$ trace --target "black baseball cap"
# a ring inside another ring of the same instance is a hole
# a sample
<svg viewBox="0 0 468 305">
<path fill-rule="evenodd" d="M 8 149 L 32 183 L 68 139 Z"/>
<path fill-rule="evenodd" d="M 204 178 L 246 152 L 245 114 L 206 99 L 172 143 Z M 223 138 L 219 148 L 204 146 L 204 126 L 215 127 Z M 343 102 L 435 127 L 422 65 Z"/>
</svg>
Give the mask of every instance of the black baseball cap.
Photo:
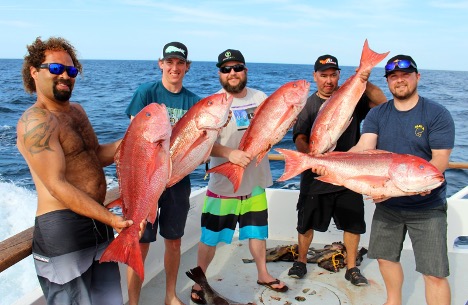
<svg viewBox="0 0 468 305">
<path fill-rule="evenodd" d="M 161 59 L 164 60 L 170 58 L 178 58 L 187 61 L 188 56 L 188 52 L 187 48 L 183 43 L 177 42 L 171 42 L 166 44 L 163 48 L 162 57 Z"/>
<path fill-rule="evenodd" d="M 328 54 L 318 57 L 315 63 L 314 68 L 315 72 L 318 71 L 322 71 L 331 68 L 333 68 L 337 70 L 341 70 L 339 67 L 337 58 L 331 55 Z"/>
<path fill-rule="evenodd" d="M 411 56 L 405 55 L 401 55 L 401 54 L 393 57 L 389 59 L 386 66 L 385 67 L 385 73 L 384 77 L 386 77 L 390 74 L 395 71 L 401 71 L 410 73 L 414 72 L 418 72 L 417 66 L 415 62 L 412 58 Z"/>
<path fill-rule="evenodd" d="M 245 60 L 243 55 L 242 54 L 239 50 L 229 49 L 226 50 L 219 54 L 218 58 L 218 62 L 216 65 L 217 67 L 221 67 L 225 62 L 234 61 L 240 62 L 244 64 L 245 64 Z"/>
</svg>

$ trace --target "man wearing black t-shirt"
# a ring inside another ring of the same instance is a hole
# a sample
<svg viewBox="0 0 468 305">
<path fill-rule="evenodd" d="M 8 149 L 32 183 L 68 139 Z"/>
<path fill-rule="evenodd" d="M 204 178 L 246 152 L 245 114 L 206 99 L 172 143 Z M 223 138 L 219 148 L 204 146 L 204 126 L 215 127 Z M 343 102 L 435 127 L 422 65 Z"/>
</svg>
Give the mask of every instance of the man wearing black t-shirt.
<svg viewBox="0 0 468 305">
<path fill-rule="evenodd" d="M 301 174 L 300 193 L 297 205 L 298 217 L 297 229 L 298 233 L 299 257 L 287 274 L 295 278 L 302 278 L 306 273 L 307 253 L 313 238 L 314 230 L 324 232 L 328 229 L 332 217 L 337 228 L 344 231 L 343 238 L 347 253 L 347 270 L 345 276 L 352 284 L 359 286 L 368 284 L 367 280 L 360 272 L 356 265 L 356 257 L 361 234 L 365 233 L 366 227 L 364 216 L 364 204 L 362 195 L 354 192 L 343 187 L 330 184 L 314 179 L 316 175 L 308 169 Z M 318 88 L 308 99 L 305 107 L 299 115 L 293 130 L 293 140 L 298 151 L 309 154 L 309 141 L 310 133 L 318 112 L 323 103 L 338 89 L 338 83 L 340 76 L 340 69 L 336 57 L 327 54 L 319 57 L 315 63 L 313 76 Z M 358 142 L 360 135 L 360 125 L 371 107 L 381 104 L 387 100 L 382 90 L 368 81 L 370 71 L 364 71 L 359 76 L 363 81 L 367 81 L 366 90 L 356 106 L 351 123 L 339 139 L 334 151 L 347 151 Z"/>
</svg>

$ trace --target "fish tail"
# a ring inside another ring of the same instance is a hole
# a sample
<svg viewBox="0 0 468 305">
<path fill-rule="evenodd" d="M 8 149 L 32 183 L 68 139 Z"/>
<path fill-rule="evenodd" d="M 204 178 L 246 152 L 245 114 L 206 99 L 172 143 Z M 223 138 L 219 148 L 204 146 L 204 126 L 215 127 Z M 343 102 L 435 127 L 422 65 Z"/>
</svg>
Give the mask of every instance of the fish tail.
<svg viewBox="0 0 468 305">
<path fill-rule="evenodd" d="M 120 262 L 126 264 L 130 267 L 135 271 L 142 281 L 144 280 L 144 267 L 139 243 L 138 234 L 136 237 L 132 235 L 132 231 L 129 229 L 124 229 L 116 238 L 115 240 L 111 242 L 102 255 L 100 259 L 100 263 L 107 262 Z"/>
<path fill-rule="evenodd" d="M 368 43 L 367 39 L 366 39 L 364 44 L 363 49 L 361 56 L 360 64 L 359 69 L 361 69 L 365 70 L 370 68 L 371 69 L 374 67 L 384 59 L 390 52 L 382 53 L 377 53 L 370 49 Z"/>
<path fill-rule="evenodd" d="M 303 153 L 291 150 L 278 148 L 274 150 L 284 155 L 285 159 L 285 166 L 283 174 L 277 181 L 284 181 L 290 179 L 306 170 L 311 166 L 307 166 L 306 162 L 303 162 L 304 156 L 310 157 Z"/>
<path fill-rule="evenodd" d="M 231 182 L 233 186 L 235 192 L 237 191 L 242 181 L 243 174 L 244 172 L 244 168 L 238 165 L 234 164 L 230 162 L 226 162 L 226 163 L 221 164 L 208 170 L 207 173 L 217 173 L 226 176 Z"/>
<path fill-rule="evenodd" d="M 207 289 L 211 290 L 211 288 L 208 283 L 205 273 L 203 271 L 200 266 L 198 266 L 186 272 L 186 275 L 192 280 L 199 285 L 205 290 Z"/>
</svg>

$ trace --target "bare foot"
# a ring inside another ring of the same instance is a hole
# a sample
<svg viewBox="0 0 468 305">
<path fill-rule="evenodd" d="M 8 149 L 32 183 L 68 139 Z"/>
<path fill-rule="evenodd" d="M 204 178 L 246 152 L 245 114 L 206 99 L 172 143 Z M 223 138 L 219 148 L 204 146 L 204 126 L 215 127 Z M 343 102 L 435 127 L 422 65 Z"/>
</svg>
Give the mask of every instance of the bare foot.
<svg viewBox="0 0 468 305">
<path fill-rule="evenodd" d="M 167 298 L 167 296 L 165 300 L 165 305 L 185 305 L 176 295 L 173 299 L 169 300 Z"/>
<path fill-rule="evenodd" d="M 266 276 L 268 277 L 262 278 L 260 278 L 257 280 L 263 283 L 270 283 L 275 281 L 278 280 L 270 275 Z M 280 281 L 279 284 L 272 284 L 271 287 L 275 289 L 280 289 L 286 286 L 284 282 Z"/>
</svg>

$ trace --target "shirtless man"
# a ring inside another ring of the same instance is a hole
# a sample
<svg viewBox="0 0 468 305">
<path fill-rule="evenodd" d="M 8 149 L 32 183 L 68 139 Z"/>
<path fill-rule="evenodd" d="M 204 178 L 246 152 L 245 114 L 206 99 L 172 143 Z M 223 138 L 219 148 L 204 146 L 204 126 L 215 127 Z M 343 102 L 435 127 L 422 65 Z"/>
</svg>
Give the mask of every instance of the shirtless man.
<svg viewBox="0 0 468 305">
<path fill-rule="evenodd" d="M 32 250 L 38 278 L 48 304 L 123 304 L 119 272 L 117 263 L 99 263 L 99 258 L 106 247 L 113 239 L 112 227 L 119 231 L 123 228 L 132 225 L 132 221 L 124 219 L 109 212 L 103 205 L 106 193 L 106 184 L 103 167 L 113 163 L 113 156 L 121 140 L 101 146 L 84 110 L 80 105 L 69 101 L 75 82 L 75 77 L 82 71 L 82 67 L 76 56 L 75 48 L 64 39 L 52 37 L 43 42 L 39 37 L 27 48 L 29 53 L 25 56 L 22 73 L 25 90 L 29 93 L 36 93 L 37 97 L 36 103 L 24 112 L 17 125 L 17 147 L 27 162 L 36 187 L 38 199 Z"/>
</svg>

